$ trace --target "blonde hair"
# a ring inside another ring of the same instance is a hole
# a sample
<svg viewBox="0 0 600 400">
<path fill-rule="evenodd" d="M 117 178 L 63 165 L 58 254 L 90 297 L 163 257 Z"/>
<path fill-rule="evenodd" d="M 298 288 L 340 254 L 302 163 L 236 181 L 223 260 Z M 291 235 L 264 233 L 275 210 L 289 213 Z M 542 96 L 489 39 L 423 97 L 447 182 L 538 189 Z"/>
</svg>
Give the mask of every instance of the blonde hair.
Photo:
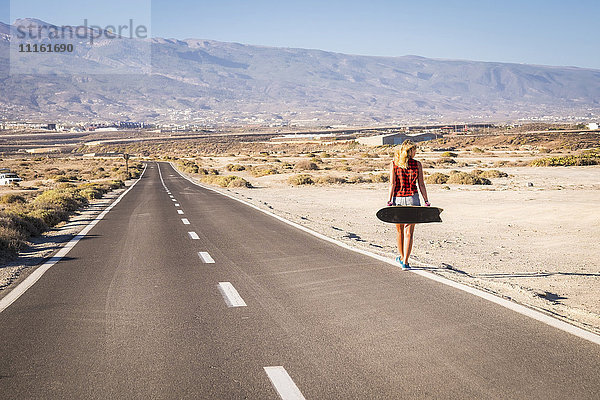
<svg viewBox="0 0 600 400">
<path fill-rule="evenodd" d="M 403 142 L 401 146 L 395 150 L 394 157 L 394 164 L 402 168 L 408 168 L 408 160 L 414 156 L 414 152 L 416 152 L 416 145 L 411 141 L 407 139 Z"/>
</svg>

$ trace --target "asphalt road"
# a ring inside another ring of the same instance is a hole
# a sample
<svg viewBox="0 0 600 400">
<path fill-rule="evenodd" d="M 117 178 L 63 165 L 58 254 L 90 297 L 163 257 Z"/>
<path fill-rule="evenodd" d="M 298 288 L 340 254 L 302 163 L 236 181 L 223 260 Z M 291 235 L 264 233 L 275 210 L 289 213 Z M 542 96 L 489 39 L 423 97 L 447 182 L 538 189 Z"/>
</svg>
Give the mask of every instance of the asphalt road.
<svg viewBox="0 0 600 400">
<path fill-rule="evenodd" d="M 194 185 L 181 177 L 167 163 L 160 164 L 165 190 L 156 164 L 150 164 L 140 182 L 73 249 L 20 298 L 0 314 L 0 399 L 279 399 L 405 399 L 409 398 L 498 399 L 598 399 L 600 395 L 600 346 L 544 324 L 480 298 L 321 240 L 235 201 Z"/>
</svg>

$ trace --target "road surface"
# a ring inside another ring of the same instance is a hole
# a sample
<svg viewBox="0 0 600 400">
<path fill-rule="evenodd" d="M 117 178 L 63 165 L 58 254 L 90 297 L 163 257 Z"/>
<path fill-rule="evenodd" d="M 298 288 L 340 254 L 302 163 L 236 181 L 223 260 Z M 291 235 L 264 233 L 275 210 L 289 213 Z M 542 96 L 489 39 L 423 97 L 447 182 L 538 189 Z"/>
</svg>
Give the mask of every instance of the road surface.
<svg viewBox="0 0 600 400">
<path fill-rule="evenodd" d="M 314 237 L 236 201 L 197 186 L 182 178 L 168 163 L 151 163 L 138 184 L 59 262 L 17 300 L 0 314 L 0 396 L 4 399 L 348 399 L 465 398 L 514 399 L 596 399 L 600 397 L 600 346 L 472 295 Z"/>
</svg>

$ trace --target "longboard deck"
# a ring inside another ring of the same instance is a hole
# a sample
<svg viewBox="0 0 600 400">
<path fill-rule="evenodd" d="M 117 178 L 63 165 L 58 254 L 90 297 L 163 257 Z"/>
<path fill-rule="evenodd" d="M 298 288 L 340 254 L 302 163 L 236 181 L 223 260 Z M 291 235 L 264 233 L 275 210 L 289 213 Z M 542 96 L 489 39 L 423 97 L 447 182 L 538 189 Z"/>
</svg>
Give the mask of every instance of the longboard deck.
<svg viewBox="0 0 600 400">
<path fill-rule="evenodd" d="M 376 214 L 377 218 L 384 222 L 391 223 L 404 223 L 402 224 L 411 223 L 419 223 L 442 222 L 440 215 L 443 209 L 435 207 L 418 206 L 390 206 L 380 209 Z"/>
</svg>

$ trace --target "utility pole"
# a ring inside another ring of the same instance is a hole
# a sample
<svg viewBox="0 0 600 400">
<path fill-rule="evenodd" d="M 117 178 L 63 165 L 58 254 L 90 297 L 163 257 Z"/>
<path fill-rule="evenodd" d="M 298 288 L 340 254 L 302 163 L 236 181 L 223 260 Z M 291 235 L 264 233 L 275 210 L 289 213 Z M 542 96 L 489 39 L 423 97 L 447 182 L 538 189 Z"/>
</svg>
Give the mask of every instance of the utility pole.
<svg viewBox="0 0 600 400">
<path fill-rule="evenodd" d="M 130 177 L 128 169 L 128 161 L 130 157 L 130 155 L 124 152 L 123 157 L 126 163 L 126 171 L 127 179 L 131 178 Z"/>
</svg>

